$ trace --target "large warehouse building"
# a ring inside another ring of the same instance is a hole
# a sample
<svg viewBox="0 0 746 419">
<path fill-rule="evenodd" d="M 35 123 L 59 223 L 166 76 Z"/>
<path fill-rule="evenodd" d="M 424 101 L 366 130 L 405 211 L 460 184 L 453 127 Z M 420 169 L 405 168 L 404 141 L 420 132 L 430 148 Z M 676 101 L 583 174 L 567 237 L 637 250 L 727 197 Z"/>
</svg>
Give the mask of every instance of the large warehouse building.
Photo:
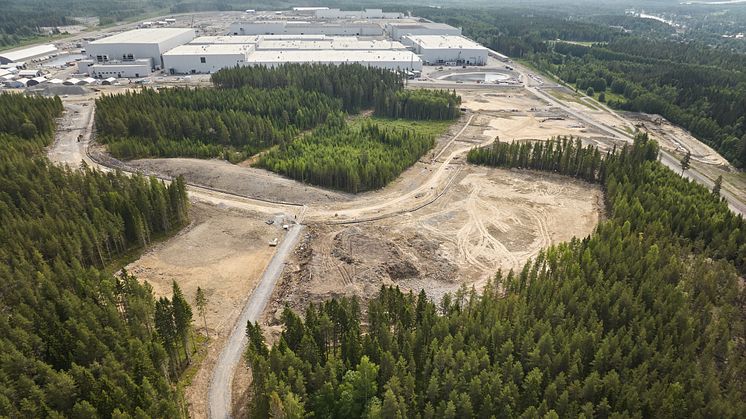
<svg viewBox="0 0 746 419">
<path fill-rule="evenodd" d="M 335 23 L 316 23 L 301 21 L 253 21 L 251 22 L 238 22 L 231 25 L 228 31 L 228 35 L 293 35 L 316 34 L 336 36 L 379 36 L 383 35 L 383 28 L 377 24 L 364 21 L 358 21 Z"/>
<path fill-rule="evenodd" d="M 51 44 L 45 44 L 17 50 L 0 53 L 0 64 L 21 63 L 32 60 L 36 58 L 52 55 L 58 52 L 57 48 Z"/>
<path fill-rule="evenodd" d="M 163 54 L 164 70 L 171 74 L 190 74 L 203 73 L 203 74 L 215 72 L 223 68 L 234 67 L 239 65 L 243 65 L 247 58 L 247 54 L 255 47 L 252 45 L 230 44 L 196 45 L 190 44 L 177 47 Z"/>
<path fill-rule="evenodd" d="M 365 66 L 388 69 L 396 71 L 417 70 L 422 70 L 422 60 L 410 51 L 393 51 L 389 50 L 377 51 L 343 51 L 325 50 L 321 51 L 305 50 L 275 51 L 263 51 L 257 50 L 250 53 L 247 59 L 246 65 L 261 65 L 272 67 L 286 63 L 307 63 L 330 64 L 336 65 L 357 63 Z"/>
<path fill-rule="evenodd" d="M 273 50 L 277 51 L 290 50 L 333 50 L 338 51 L 342 50 L 361 51 L 396 50 L 402 51 L 407 49 L 402 43 L 394 41 L 380 40 L 360 40 L 355 37 L 329 37 L 319 40 L 307 40 L 303 39 L 299 40 L 262 40 L 256 44 L 256 50 Z"/>
<path fill-rule="evenodd" d="M 474 65 L 486 65 L 488 57 L 488 49 L 475 42 L 468 39 L 462 36 L 442 35 L 407 35 L 402 38 L 402 43 L 411 47 L 412 51 L 419 55 L 424 63 L 433 65 L 446 64 L 463 65 L 461 64 Z"/>
<path fill-rule="evenodd" d="M 362 40 L 356 37 L 332 37 L 324 35 L 240 35 L 235 36 L 199 37 L 189 44 L 177 47 L 163 54 L 164 70 L 171 74 L 187 74 L 212 73 L 222 68 L 244 65 L 259 65 L 274 66 L 284 63 L 322 63 L 326 64 L 359 63 L 363 65 L 394 70 L 420 70 L 423 62 L 400 42 L 385 40 Z"/>
<path fill-rule="evenodd" d="M 445 24 L 440 23 L 424 22 L 409 23 L 405 22 L 390 22 L 385 25 L 386 31 L 394 40 L 401 40 L 404 35 L 448 35 L 461 36 L 461 29 Z"/>
<path fill-rule="evenodd" d="M 321 8 L 314 11 L 315 17 L 319 19 L 400 19 L 404 17 L 403 13 L 395 12 L 385 12 L 381 9 L 367 9 L 355 11 L 344 11 L 337 8 L 332 9 L 326 8 Z"/>
<path fill-rule="evenodd" d="M 162 54 L 176 47 L 190 42 L 195 36 L 194 30 L 190 28 L 155 28 L 151 29 L 138 29 L 125 32 L 101 39 L 89 42 L 86 47 L 87 54 L 93 61 L 99 64 L 133 61 L 139 59 L 151 59 L 155 68 L 161 68 L 163 64 L 162 59 Z"/>
</svg>

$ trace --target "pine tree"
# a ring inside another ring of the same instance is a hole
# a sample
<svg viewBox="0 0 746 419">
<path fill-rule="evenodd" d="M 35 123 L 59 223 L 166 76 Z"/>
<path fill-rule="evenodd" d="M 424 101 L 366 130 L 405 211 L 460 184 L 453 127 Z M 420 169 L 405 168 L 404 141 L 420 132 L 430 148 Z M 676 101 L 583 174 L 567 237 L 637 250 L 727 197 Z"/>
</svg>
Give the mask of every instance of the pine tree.
<svg viewBox="0 0 746 419">
<path fill-rule="evenodd" d="M 209 339 L 209 331 L 207 326 L 206 317 L 206 313 L 207 299 L 205 294 L 203 290 L 199 286 L 196 291 L 195 304 L 197 308 L 198 313 L 203 319 L 204 324 L 205 332 Z"/>
<path fill-rule="evenodd" d="M 684 172 L 690 168 L 691 157 L 691 153 L 692 152 L 688 151 L 687 152 L 681 160 L 680 162 L 681 170 L 681 174 L 683 177 Z"/>
</svg>

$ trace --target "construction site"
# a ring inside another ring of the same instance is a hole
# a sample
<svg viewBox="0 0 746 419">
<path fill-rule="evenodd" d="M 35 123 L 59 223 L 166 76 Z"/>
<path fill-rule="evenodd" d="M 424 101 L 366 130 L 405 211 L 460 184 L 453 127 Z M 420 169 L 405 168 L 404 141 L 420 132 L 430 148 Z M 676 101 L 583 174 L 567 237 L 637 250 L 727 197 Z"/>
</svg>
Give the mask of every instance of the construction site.
<svg viewBox="0 0 746 419">
<path fill-rule="evenodd" d="M 124 83 L 100 86 L 95 90 L 75 85 L 50 89 L 51 94 L 60 94 L 66 109 L 48 156 L 55 162 L 76 167 L 82 162 L 105 171 L 117 169 L 169 179 L 182 175 L 189 185 L 191 224 L 176 236 L 156 244 L 126 269 L 152 286 L 157 296 L 169 294 L 172 281 L 177 281 L 190 300 L 200 286 L 208 297 L 206 327 L 198 321 L 195 326 L 210 338 L 203 360 L 185 391 L 192 417 L 219 417 L 244 401 L 250 378 L 241 358 L 246 320 L 258 321 L 266 327 L 268 341 L 277 337 L 279 313 L 287 305 L 301 312 L 307 305 L 342 295 L 371 298 L 382 285 L 394 285 L 416 293 L 422 290 L 436 300 L 463 287 L 480 290 L 497 271 L 517 270 L 549 246 L 589 235 L 605 216 L 602 193 L 598 186 L 560 176 L 526 171 L 488 168 L 466 164 L 466 153 L 473 147 L 500 141 L 548 140 L 553 137 L 573 136 L 604 151 L 630 143 L 635 129 L 648 131 L 673 158 L 691 150 L 692 164 L 706 181 L 726 173 L 724 187 L 738 200 L 745 200 L 743 180 L 719 155 L 686 132 L 657 117 L 616 113 L 602 104 L 578 94 L 515 63 L 509 63 L 490 55 L 484 65 L 454 68 L 424 65 L 421 76 L 409 81 L 408 88 L 454 89 L 461 96 L 464 113 L 437 141 L 435 147 L 388 186 L 371 192 L 351 194 L 308 185 L 242 163 L 182 158 L 117 161 L 93 137 L 94 100 L 102 94 L 121 93 L 135 87 Z M 201 35 L 219 34 L 237 19 L 235 14 L 211 14 L 196 18 Z M 165 75 L 149 78 L 154 88 L 207 84 L 207 78 Z M 404 19 L 390 16 L 370 19 Z M 296 14 L 312 13 L 301 9 Z"/>
</svg>

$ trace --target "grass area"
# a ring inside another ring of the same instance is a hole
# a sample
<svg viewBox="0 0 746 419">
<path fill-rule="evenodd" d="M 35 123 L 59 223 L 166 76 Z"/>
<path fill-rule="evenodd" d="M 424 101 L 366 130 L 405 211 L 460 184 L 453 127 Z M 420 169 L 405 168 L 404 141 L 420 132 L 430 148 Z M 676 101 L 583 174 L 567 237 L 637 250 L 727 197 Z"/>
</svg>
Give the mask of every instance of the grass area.
<svg viewBox="0 0 746 419">
<path fill-rule="evenodd" d="M 578 103 L 587 107 L 594 110 L 600 110 L 593 102 L 586 100 L 582 100 L 582 96 L 579 94 L 574 92 L 571 94 L 567 94 L 562 92 L 555 89 L 548 90 L 550 95 L 561 101 L 568 102 L 573 102 Z"/>
<path fill-rule="evenodd" d="M 431 136 L 436 139 L 441 135 L 447 131 L 448 127 L 452 125 L 455 121 L 441 120 L 417 120 L 397 119 L 383 118 L 371 116 L 372 117 L 363 117 L 350 120 L 350 127 L 357 128 L 367 121 L 373 122 L 384 128 L 409 129 L 414 130 L 423 135 Z"/>
<path fill-rule="evenodd" d="M 61 40 L 71 37 L 76 35 L 65 33 L 59 33 L 61 34 L 49 35 L 40 35 L 33 37 L 25 38 L 18 43 L 17 44 L 0 47 L 0 52 L 4 52 L 10 50 L 21 48 L 32 45 L 46 43 L 50 43 Z"/>
<path fill-rule="evenodd" d="M 191 330 L 194 338 L 193 341 L 195 350 L 192 354 L 191 363 L 182 373 L 178 380 L 177 387 L 182 395 L 184 390 L 184 389 L 189 386 L 200 368 L 202 363 L 207 355 L 210 338 L 200 333 L 197 333 L 196 330 Z M 192 310 L 196 313 L 196 309 Z"/>
</svg>

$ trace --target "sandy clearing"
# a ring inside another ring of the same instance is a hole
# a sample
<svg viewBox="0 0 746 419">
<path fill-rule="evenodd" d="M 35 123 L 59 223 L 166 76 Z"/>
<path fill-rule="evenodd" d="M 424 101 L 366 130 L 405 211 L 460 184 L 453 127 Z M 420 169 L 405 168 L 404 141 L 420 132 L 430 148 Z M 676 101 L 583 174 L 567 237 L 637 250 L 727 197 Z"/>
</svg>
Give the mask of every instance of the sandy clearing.
<svg viewBox="0 0 746 419">
<path fill-rule="evenodd" d="M 639 114 L 628 113 L 627 117 L 634 121 L 639 128 L 650 133 L 659 143 L 661 147 L 668 151 L 683 155 L 689 150 L 692 154 L 692 160 L 703 164 L 721 166 L 726 170 L 735 170 L 726 159 L 717 153 L 714 149 L 698 140 L 687 131 L 680 127 L 674 125 L 664 118 L 657 115 Z"/>
<path fill-rule="evenodd" d="M 544 117 L 532 115 L 527 115 L 523 116 L 511 116 L 500 118 L 495 118 L 490 121 L 489 128 L 484 130 L 483 135 L 490 137 L 494 137 L 499 136 L 502 141 L 533 139 L 543 140 L 555 136 L 588 136 L 588 129 L 581 123 L 572 119 L 561 117 Z"/>
<path fill-rule="evenodd" d="M 459 90 L 458 93 L 462 98 L 462 107 L 475 112 L 480 111 L 486 111 L 521 112 L 532 108 L 537 109 L 546 107 L 547 103 L 532 95 L 527 95 L 525 91 L 521 88 L 502 88 L 498 90 Z"/>
<path fill-rule="evenodd" d="M 341 192 L 324 189 L 283 177 L 261 169 L 236 165 L 223 160 L 205 160 L 185 158 L 158 158 L 127 161 L 127 165 L 136 169 L 148 172 L 159 173 L 174 177 L 182 175 L 188 182 L 222 190 L 227 190 L 240 195 L 264 199 L 296 203 L 317 204 L 349 200 L 351 195 Z"/>
<path fill-rule="evenodd" d="M 142 280 L 151 284 L 157 297 L 171 295 L 172 281 L 176 281 L 193 307 L 195 326 L 200 333 L 205 333 L 203 319 L 198 316 L 194 302 L 197 287 L 203 288 L 208 298 L 206 317 L 211 340 L 206 358 L 186 392 L 192 418 L 207 418 L 207 390 L 212 368 L 228 334 L 245 302 L 265 268 L 274 251 L 267 243 L 272 239 L 282 235 L 282 227 L 278 225 L 266 225 L 265 216 L 248 212 L 220 209 L 204 204 L 194 204 L 190 211 L 191 225 L 174 237 L 148 251 L 138 260 L 128 265 L 126 269 Z"/>
<path fill-rule="evenodd" d="M 433 204 L 418 211 L 383 220 L 345 226 L 312 226 L 291 260 L 276 293 L 272 307 L 268 308 L 269 324 L 274 322 L 285 302 L 299 310 L 309 303 L 341 295 L 356 295 L 364 299 L 375 295 L 380 286 L 396 284 L 405 289 L 424 289 L 432 298 L 440 299 L 445 292 L 453 292 L 463 285 L 480 286 L 498 270 L 520 269 L 526 261 L 550 245 L 590 234 L 601 218 L 602 194 L 598 187 L 562 176 L 470 166 L 461 171 L 456 182 L 443 197 Z"/>
</svg>

